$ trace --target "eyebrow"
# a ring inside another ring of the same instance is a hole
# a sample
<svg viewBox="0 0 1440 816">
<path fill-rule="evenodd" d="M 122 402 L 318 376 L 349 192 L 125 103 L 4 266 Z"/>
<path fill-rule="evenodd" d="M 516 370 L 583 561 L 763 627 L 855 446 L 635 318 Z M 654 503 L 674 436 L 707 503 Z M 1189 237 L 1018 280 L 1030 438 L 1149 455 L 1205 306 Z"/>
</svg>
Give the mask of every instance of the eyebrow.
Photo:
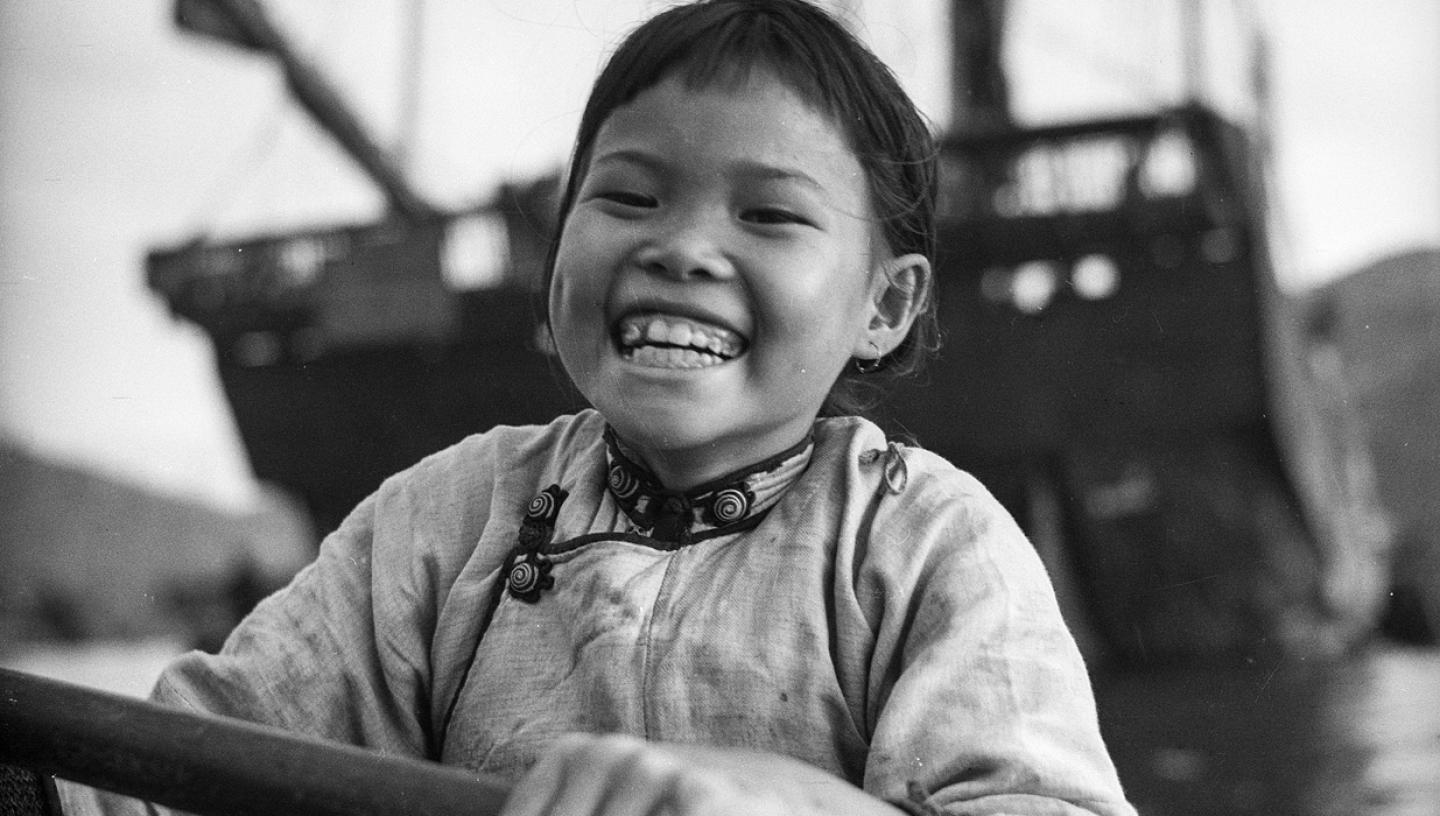
<svg viewBox="0 0 1440 816">
<path fill-rule="evenodd" d="M 819 191 L 824 190 L 824 186 L 812 176 L 798 169 L 790 167 L 773 165 L 754 161 L 742 161 L 736 163 L 735 167 L 740 175 L 757 180 L 770 181 L 788 181 L 795 182 Z"/>
<path fill-rule="evenodd" d="M 749 160 L 739 160 L 728 165 L 728 169 L 744 179 L 754 181 L 779 181 L 794 182 L 821 192 L 826 188 L 811 175 L 796 168 Z M 670 164 L 668 160 L 643 150 L 628 148 L 620 148 L 595 155 L 590 162 L 591 168 L 606 163 L 625 163 L 637 165 L 647 170 L 660 171 L 667 169 Z"/>
</svg>

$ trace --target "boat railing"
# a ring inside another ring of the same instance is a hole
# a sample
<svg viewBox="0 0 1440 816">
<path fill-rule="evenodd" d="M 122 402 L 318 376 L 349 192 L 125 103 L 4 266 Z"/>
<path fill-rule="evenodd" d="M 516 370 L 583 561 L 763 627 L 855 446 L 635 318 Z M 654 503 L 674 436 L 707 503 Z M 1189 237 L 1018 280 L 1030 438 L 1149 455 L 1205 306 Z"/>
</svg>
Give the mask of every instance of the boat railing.
<svg viewBox="0 0 1440 816">
<path fill-rule="evenodd" d="M 394 814 L 491 816 L 499 813 L 508 789 L 501 781 L 462 769 L 321 740 L 234 719 L 197 714 L 16 671 L 0 669 L 0 765 L 21 769 L 42 789 L 50 776 L 204 816 L 250 816 L 274 813 L 313 816 L 378 816 Z M 23 774 L 6 774 L 10 780 L 23 779 Z"/>
</svg>

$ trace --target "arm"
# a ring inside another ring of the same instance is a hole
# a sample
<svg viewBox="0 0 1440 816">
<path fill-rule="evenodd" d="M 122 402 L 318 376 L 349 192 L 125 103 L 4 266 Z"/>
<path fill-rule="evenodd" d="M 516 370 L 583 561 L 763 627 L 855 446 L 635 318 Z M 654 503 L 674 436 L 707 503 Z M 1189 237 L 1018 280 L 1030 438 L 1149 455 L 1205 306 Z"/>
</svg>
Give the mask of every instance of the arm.
<svg viewBox="0 0 1440 816">
<path fill-rule="evenodd" d="M 172 707 L 239 718 L 318 737 L 374 747 L 394 754 L 421 755 L 424 738 L 417 718 L 405 715 L 402 700 L 419 698 L 422 682 L 420 674 L 397 669 L 394 660 L 381 659 L 377 627 L 413 626 L 413 621 L 376 622 L 370 590 L 379 571 L 374 555 L 375 498 L 367 500 L 323 543 L 318 557 L 284 589 L 263 601 L 231 634 L 220 654 L 187 653 L 165 668 L 151 698 Z M 124 816 L 172 812 L 140 801 L 62 781 L 60 788 L 65 813 Z"/>
<path fill-rule="evenodd" d="M 509 797 L 501 816 L 541 816 L 552 813 L 621 816 L 650 813 L 696 816 L 707 814 L 748 814 L 754 816 L 901 816 L 902 812 L 840 779 L 797 760 L 770 753 L 693 745 L 657 744 L 626 736 L 573 735 L 560 739 L 525 776 Z"/>
<path fill-rule="evenodd" d="M 1038 555 L 1006 511 L 972 478 L 942 478 L 922 481 L 885 500 L 856 589 L 877 632 L 870 665 L 871 748 L 865 783 L 866 789 L 908 790 L 926 806 L 948 814 L 1095 814 L 1133 816 L 1100 735 L 1092 691 L 1082 658 L 1066 626 Z"/>
<path fill-rule="evenodd" d="M 157 701 L 187 709 L 230 716 L 280 727 L 307 735 L 413 756 L 424 756 L 427 740 L 417 712 L 424 711 L 427 661 L 423 651 L 429 640 L 420 630 L 427 615 L 424 605 L 429 593 L 412 585 L 416 574 L 399 563 L 391 563 L 376 544 L 382 502 L 373 497 L 364 501 L 322 545 L 316 560 L 281 591 L 266 599 L 233 631 L 218 655 L 192 652 L 178 659 L 163 673 L 152 695 Z M 418 602 L 408 610 L 390 600 L 402 593 Z"/>
</svg>

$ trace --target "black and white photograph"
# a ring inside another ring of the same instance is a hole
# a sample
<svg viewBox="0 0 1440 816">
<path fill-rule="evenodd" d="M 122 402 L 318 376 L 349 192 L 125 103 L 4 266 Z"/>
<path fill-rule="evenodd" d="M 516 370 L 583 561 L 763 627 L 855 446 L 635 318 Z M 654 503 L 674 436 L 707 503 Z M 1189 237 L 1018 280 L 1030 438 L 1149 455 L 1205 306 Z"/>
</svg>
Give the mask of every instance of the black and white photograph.
<svg viewBox="0 0 1440 816">
<path fill-rule="evenodd" d="M 0 816 L 122 815 L 747 816 L 1440 816 L 1440 4 L 1417 0 L 0 0 Z"/>
</svg>

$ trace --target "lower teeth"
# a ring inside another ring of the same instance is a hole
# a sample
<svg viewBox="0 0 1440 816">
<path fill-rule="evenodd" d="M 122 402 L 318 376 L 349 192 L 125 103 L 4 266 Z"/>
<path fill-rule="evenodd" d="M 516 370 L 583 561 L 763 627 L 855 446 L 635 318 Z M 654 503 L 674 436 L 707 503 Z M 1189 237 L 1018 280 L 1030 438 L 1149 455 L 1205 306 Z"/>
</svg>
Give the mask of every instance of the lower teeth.
<svg viewBox="0 0 1440 816">
<path fill-rule="evenodd" d="M 692 349 L 685 349 L 669 347 L 641 346 L 630 350 L 628 356 L 632 361 L 645 365 L 679 368 L 697 368 L 711 366 L 724 362 L 724 358 Z"/>
</svg>

